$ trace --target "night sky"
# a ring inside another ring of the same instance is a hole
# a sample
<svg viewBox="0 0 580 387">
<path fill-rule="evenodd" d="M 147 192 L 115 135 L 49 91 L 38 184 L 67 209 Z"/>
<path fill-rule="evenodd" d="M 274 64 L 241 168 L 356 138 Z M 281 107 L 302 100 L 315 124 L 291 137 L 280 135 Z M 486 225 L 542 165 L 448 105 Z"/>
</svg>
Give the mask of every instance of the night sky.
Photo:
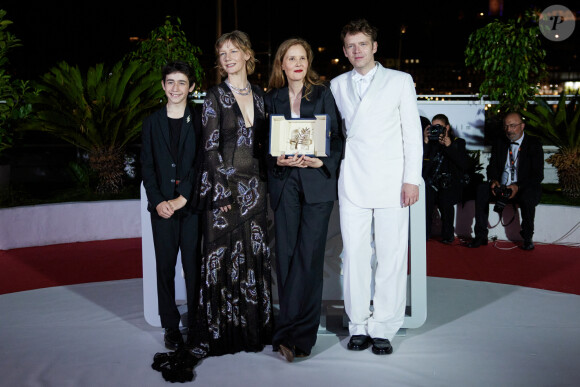
<svg viewBox="0 0 580 387">
<path fill-rule="evenodd" d="M 343 25 L 352 19 L 363 17 L 379 28 L 379 48 L 377 56 L 395 59 L 398 54 L 400 25 L 408 26 L 402 42 L 402 58 L 419 58 L 423 62 L 449 61 L 463 64 L 463 51 L 470 33 L 491 20 L 477 16 L 481 12 L 487 14 L 490 0 L 460 1 L 404 1 L 395 6 L 388 0 L 356 0 L 347 7 L 340 1 L 303 1 L 237 0 L 238 28 L 249 34 L 258 58 L 263 64 L 268 61 L 268 49 L 274 53 L 279 43 L 288 38 L 299 36 L 309 41 L 313 48 L 326 47 L 324 56 L 340 58 L 343 64 L 348 64 L 341 51 L 340 32 Z M 6 18 L 13 21 L 10 31 L 22 40 L 23 46 L 13 50 L 9 56 L 13 74 L 25 79 L 34 79 L 58 62 L 64 60 L 72 64 L 77 64 L 83 69 L 101 62 L 112 65 L 135 46 L 128 41 L 131 36 L 146 37 L 150 31 L 163 23 L 166 15 L 176 16 L 182 19 L 182 27 L 191 43 L 203 49 L 202 64 L 206 70 L 212 67 L 215 59 L 213 49 L 216 36 L 216 2 L 212 0 L 167 0 L 159 2 L 111 0 L 79 1 L 71 7 L 69 2 L 32 2 L 21 0 L 4 0 L 0 6 L 8 12 Z M 234 30 L 234 0 L 222 0 L 222 33 Z M 515 15 L 530 6 L 530 1 L 504 0 L 504 17 Z M 536 1 L 537 8 L 542 9 L 554 1 Z M 555 61 L 561 47 L 550 48 Z M 576 43 L 580 31 L 574 31 Z M 570 1 L 557 1 L 565 5 Z M 576 11 L 569 3 L 568 8 Z M 567 54 L 560 61 L 571 56 Z"/>
</svg>

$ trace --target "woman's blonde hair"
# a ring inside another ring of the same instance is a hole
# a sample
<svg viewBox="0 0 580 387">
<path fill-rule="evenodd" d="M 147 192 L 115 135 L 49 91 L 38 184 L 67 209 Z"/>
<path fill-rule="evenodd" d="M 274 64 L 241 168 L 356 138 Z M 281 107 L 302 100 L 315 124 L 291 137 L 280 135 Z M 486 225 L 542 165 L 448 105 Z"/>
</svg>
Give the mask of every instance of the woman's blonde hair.
<svg viewBox="0 0 580 387">
<path fill-rule="evenodd" d="M 216 63 L 216 67 L 223 78 L 227 75 L 220 62 L 219 50 L 226 42 L 230 42 L 239 49 L 251 57 L 246 62 L 246 69 L 247 75 L 253 74 L 256 64 L 255 54 L 251 47 L 251 43 L 247 34 L 238 30 L 234 30 L 234 31 L 221 35 L 217 40 L 215 44 Z"/>
<path fill-rule="evenodd" d="M 319 78 L 319 75 L 312 69 L 313 56 L 313 52 L 310 45 L 304 40 L 300 38 L 292 38 L 281 43 L 275 55 L 272 73 L 269 80 L 268 87 L 269 90 L 276 88 L 283 88 L 286 84 L 286 77 L 282 69 L 282 63 L 287 52 L 292 46 L 299 45 L 303 47 L 306 53 L 308 64 L 306 75 L 304 79 L 305 92 L 303 97 L 307 99 L 312 90 L 312 85 L 318 85 L 322 83 Z"/>
</svg>

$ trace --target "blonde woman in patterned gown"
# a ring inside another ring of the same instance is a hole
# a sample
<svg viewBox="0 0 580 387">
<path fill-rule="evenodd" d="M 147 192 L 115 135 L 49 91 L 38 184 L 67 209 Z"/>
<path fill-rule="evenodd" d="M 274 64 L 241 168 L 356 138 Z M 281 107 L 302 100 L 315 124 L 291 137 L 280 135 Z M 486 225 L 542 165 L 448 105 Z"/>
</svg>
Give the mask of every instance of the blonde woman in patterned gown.
<svg viewBox="0 0 580 387">
<path fill-rule="evenodd" d="M 260 171 L 265 127 L 265 115 L 263 95 L 259 87 L 250 84 L 246 78 L 255 69 L 255 59 L 248 36 L 239 30 L 222 35 L 215 44 L 218 68 L 225 81 L 209 90 L 204 104 L 202 116 L 202 147 L 204 151 L 204 160 L 201 174 L 200 197 L 204 207 L 202 272 L 199 306 L 196 323 L 188 344 L 196 356 L 208 356 L 247 351 L 254 352 L 261 351 L 271 340 L 273 319 L 271 297 L 271 267 L 267 233 L 266 192 L 265 171 Z"/>
</svg>

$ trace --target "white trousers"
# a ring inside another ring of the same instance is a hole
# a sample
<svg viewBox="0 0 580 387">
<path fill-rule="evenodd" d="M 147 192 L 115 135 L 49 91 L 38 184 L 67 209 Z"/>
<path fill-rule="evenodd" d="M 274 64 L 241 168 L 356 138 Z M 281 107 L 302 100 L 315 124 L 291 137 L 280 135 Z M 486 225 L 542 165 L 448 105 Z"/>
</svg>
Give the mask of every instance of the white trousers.
<svg viewBox="0 0 580 387">
<path fill-rule="evenodd" d="M 385 208 L 375 209 L 357 207 L 342 196 L 339 201 L 341 231 L 343 243 L 344 300 L 346 312 L 350 319 L 349 330 L 351 335 L 368 335 L 374 338 L 384 338 L 392 340 L 404 321 L 406 302 L 406 290 L 408 255 L 409 208 Z M 372 229 L 374 221 L 374 239 L 376 259 L 375 271 L 373 274 L 373 234 Z M 374 293 L 372 310 L 370 305 L 372 292 Z M 374 289 L 370 288 L 374 281 Z"/>
</svg>

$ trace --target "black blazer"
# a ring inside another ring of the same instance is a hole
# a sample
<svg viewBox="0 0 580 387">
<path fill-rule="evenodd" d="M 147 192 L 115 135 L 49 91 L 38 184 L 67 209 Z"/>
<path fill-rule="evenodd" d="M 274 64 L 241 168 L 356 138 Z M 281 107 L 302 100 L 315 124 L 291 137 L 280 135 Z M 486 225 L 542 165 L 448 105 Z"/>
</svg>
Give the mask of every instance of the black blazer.
<svg viewBox="0 0 580 387">
<path fill-rule="evenodd" d="M 341 132 L 339 128 L 338 112 L 330 87 L 323 85 L 315 85 L 307 99 L 303 97 L 301 101 L 300 110 L 300 118 L 312 118 L 317 114 L 328 114 L 331 125 L 331 133 L 330 156 L 320 158 L 324 165 L 320 168 L 297 168 L 302 182 L 306 203 L 316 203 L 337 200 L 337 177 L 342 151 L 343 141 Z M 273 209 L 277 208 L 281 194 L 291 169 L 290 167 L 281 167 L 276 165 L 276 158 L 268 155 L 268 189 L 270 196 L 270 203 Z M 268 92 L 265 97 L 266 111 L 270 114 L 283 114 L 287 120 L 291 118 L 291 112 L 288 87 L 284 87 L 280 89 L 274 89 Z M 303 88 L 303 96 L 305 91 Z"/>
<path fill-rule="evenodd" d="M 185 210 L 193 210 L 197 203 L 197 195 L 195 189 L 196 172 L 201 160 L 199 149 L 201 130 L 201 114 L 195 109 L 187 106 L 184 115 L 185 119 L 182 124 L 178 152 L 178 159 L 174 161 L 170 147 L 169 127 L 166 106 L 146 118 L 143 123 L 141 158 L 143 181 L 148 200 L 148 208 L 149 212 L 155 212 L 158 204 L 164 201 L 172 199 L 181 195 L 188 201 Z M 179 185 L 175 184 L 179 178 Z"/>
<path fill-rule="evenodd" d="M 538 194 L 541 194 L 541 183 L 544 177 L 544 166 L 543 149 L 539 140 L 535 137 L 526 134 L 519 149 L 518 156 L 517 175 L 518 179 L 517 184 L 520 190 L 526 190 L 530 189 L 537 190 Z M 506 136 L 500 136 L 502 137 L 493 144 L 489 164 L 487 168 L 488 181 L 496 180 L 501 183 L 501 179 L 507 159 L 510 142 Z"/>
</svg>

